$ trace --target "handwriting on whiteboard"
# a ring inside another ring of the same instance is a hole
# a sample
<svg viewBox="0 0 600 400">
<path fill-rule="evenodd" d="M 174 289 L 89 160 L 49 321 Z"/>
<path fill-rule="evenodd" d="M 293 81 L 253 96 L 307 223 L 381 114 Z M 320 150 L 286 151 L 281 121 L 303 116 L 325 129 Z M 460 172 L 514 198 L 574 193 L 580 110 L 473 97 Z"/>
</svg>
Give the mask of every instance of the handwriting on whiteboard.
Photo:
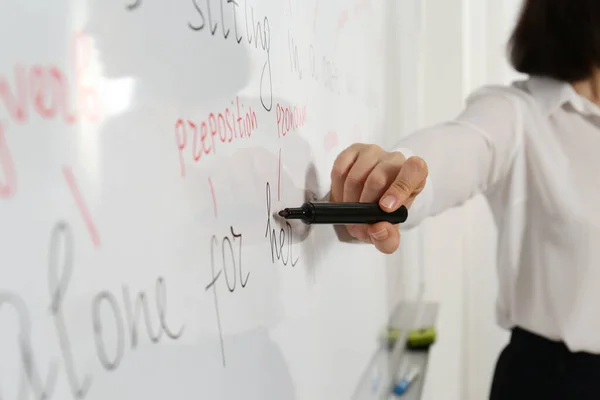
<svg viewBox="0 0 600 400">
<path fill-rule="evenodd" d="M 13 196 L 16 190 L 16 174 L 10 150 L 7 143 L 3 126 L 0 121 L 0 198 L 8 198 Z"/>
<path fill-rule="evenodd" d="M 94 296 L 91 304 L 93 325 L 92 329 L 97 359 L 106 371 L 117 370 L 125 355 L 127 341 L 132 350 L 137 347 L 141 314 L 143 314 L 146 332 L 152 343 L 158 343 L 164 334 L 173 341 L 179 339 L 185 330 L 183 325 L 174 331 L 167 322 L 167 302 L 166 283 L 164 278 L 157 277 L 154 296 L 156 300 L 155 311 L 157 322 L 153 324 L 146 292 L 139 292 L 136 296 L 132 296 L 127 285 L 122 286 L 122 305 L 112 291 L 104 290 Z M 74 399 L 84 399 L 92 388 L 93 380 L 91 374 L 80 371 L 74 361 L 73 351 L 64 313 L 64 304 L 68 297 L 68 291 L 75 268 L 75 248 L 74 237 L 70 225 L 60 220 L 52 229 L 48 253 L 47 276 L 50 299 L 50 311 L 59 345 L 65 374 Z M 0 309 L 4 306 L 10 307 L 17 313 L 19 337 L 15 339 L 19 350 L 22 376 L 19 381 L 21 385 L 26 384 L 27 388 L 20 386 L 20 398 L 29 398 L 24 390 L 33 392 L 35 400 L 51 400 L 60 369 L 55 361 L 50 362 L 45 368 L 37 363 L 34 349 L 31 342 L 32 330 L 31 317 L 26 302 L 15 293 L 8 291 L 0 291 Z M 116 344 L 109 346 L 105 340 L 104 333 L 107 329 L 107 325 L 112 325 L 110 330 L 117 333 Z M 106 320 L 101 316 L 101 309 L 107 309 L 112 317 Z"/>
<path fill-rule="evenodd" d="M 265 238 L 268 238 L 270 246 L 272 262 L 274 263 L 277 261 L 281 262 L 284 266 L 290 265 L 294 268 L 299 260 L 299 256 L 294 259 L 293 250 L 293 228 L 289 222 L 285 221 L 285 228 L 283 227 L 277 230 L 276 228 L 272 227 L 273 213 L 271 206 L 271 189 L 268 181 L 266 184 L 266 215 L 267 219 L 266 223 Z"/>
<path fill-rule="evenodd" d="M 276 111 L 277 127 L 278 137 L 285 137 L 287 134 L 296 130 L 304 125 L 306 121 L 306 106 L 293 105 L 286 107 L 278 103 L 276 106 Z"/>
<path fill-rule="evenodd" d="M 234 292 L 238 287 L 238 278 L 239 280 L 239 287 L 245 288 L 249 278 L 250 272 L 243 273 L 242 264 L 242 243 L 243 239 L 241 233 L 236 233 L 231 225 L 230 230 L 231 236 L 227 235 L 219 239 L 215 234 L 211 238 L 210 249 L 212 281 L 204 288 L 207 291 L 212 288 L 221 349 L 222 360 L 223 366 L 226 366 L 226 356 L 224 339 L 220 313 L 218 303 L 217 287 L 216 285 L 219 279 L 224 280 L 226 287 L 230 293 Z M 216 268 L 217 262 L 215 257 L 219 257 L 220 252 L 220 269 Z M 221 249 L 219 253 L 215 254 L 217 249 Z M 230 265 L 230 269 L 228 272 L 228 265 Z"/>
<path fill-rule="evenodd" d="M 256 49 L 260 48 L 264 51 L 266 58 L 261 69 L 260 82 L 260 99 L 265 110 L 270 111 L 272 108 L 273 90 L 272 85 L 272 76 L 270 52 L 271 40 L 271 31 L 269 19 L 265 16 L 262 18 L 255 19 L 254 8 L 248 6 L 248 1 L 244 1 L 244 14 L 245 30 L 239 32 L 237 23 L 238 17 L 238 2 L 234 0 L 220 0 L 220 18 L 213 19 L 214 14 L 211 9 L 211 0 L 206 0 L 204 8 L 201 4 L 201 0 L 191 0 L 197 14 L 197 18 L 187 24 L 193 31 L 204 31 L 207 27 L 212 36 L 217 35 L 217 31 L 220 23 L 221 28 L 220 33 L 225 40 L 232 37 L 240 44 L 244 38 L 243 32 L 246 32 L 246 39 L 248 44 L 253 44 Z M 230 7 L 233 14 L 233 20 L 226 24 L 225 19 L 225 7 Z M 233 25 L 234 35 L 230 37 L 232 24 Z"/>
<path fill-rule="evenodd" d="M 303 65 L 305 65 L 311 79 L 316 83 L 321 85 L 331 93 L 339 95 L 343 92 L 340 74 L 334 61 L 325 56 L 319 57 L 314 45 L 310 44 L 304 51 L 296 43 L 292 33 L 288 31 L 288 47 L 290 67 L 293 74 L 302 80 L 304 68 Z"/>
<path fill-rule="evenodd" d="M 337 43 L 338 43 L 341 32 L 343 30 L 347 23 L 349 19 L 349 14 L 347 8 L 340 13 L 340 14 L 338 18 L 335 41 L 335 45 L 337 48 Z"/>
<path fill-rule="evenodd" d="M 360 16 L 364 16 L 364 13 L 369 10 L 370 4 L 370 0 L 359 0 L 358 2 L 341 11 L 338 17 L 338 20 L 336 34 L 336 46 L 343 29 L 346 27 L 351 18 L 351 13 L 353 12 L 355 18 Z"/>
<path fill-rule="evenodd" d="M 134 10 L 140 6 L 142 2 L 141 0 L 133 0 L 132 2 L 126 5 L 126 8 L 131 11 Z"/>
<path fill-rule="evenodd" d="M 13 77 L 0 75 L 0 106 L 7 113 L 11 120 L 20 123 L 27 123 L 33 113 L 46 120 L 61 119 L 64 123 L 71 125 L 81 121 L 96 122 L 100 116 L 100 101 L 97 92 L 83 83 L 89 67 L 91 46 L 88 37 L 78 33 L 73 39 L 73 43 L 71 47 L 71 61 L 75 74 L 71 82 L 64 71 L 56 65 L 37 65 L 25 66 L 18 64 L 13 67 Z M 76 99 L 71 99 L 70 95 L 75 87 Z"/>
<path fill-rule="evenodd" d="M 186 159 L 198 163 L 202 158 L 211 154 L 216 154 L 219 141 L 222 145 L 237 140 L 250 138 L 258 126 L 257 114 L 251 107 L 245 108 L 242 102 L 241 106 L 238 98 L 236 97 L 235 103 L 231 101 L 232 109 L 226 108 L 222 111 L 215 113 L 210 113 L 205 120 L 195 122 L 190 120 L 178 119 L 175 124 L 175 139 L 179 155 L 181 176 L 185 176 L 185 167 Z"/>
<path fill-rule="evenodd" d="M 354 6 L 354 11 L 355 15 L 363 15 L 363 13 L 367 12 L 369 9 L 371 5 L 371 0 L 359 0 Z"/>
<path fill-rule="evenodd" d="M 32 324 L 30 311 L 24 299 L 14 292 L 0 289 L 0 308 L 10 308 L 18 315 L 18 336 L 15 340 L 18 349 L 20 366 L 14 368 L 21 371 L 19 394 L 23 399 L 33 394 L 35 400 L 52 400 L 60 375 L 64 374 L 73 398 L 83 400 L 94 387 L 94 375 L 76 363 L 65 308 L 76 267 L 75 237 L 69 224 L 59 220 L 51 230 L 47 264 L 47 275 L 50 303 L 49 309 L 60 350 L 60 361 L 53 360 L 44 365 L 37 359 L 32 340 Z M 120 294 L 104 289 L 92 294 L 90 301 L 91 321 L 90 331 L 97 361 L 105 372 L 118 371 L 130 351 L 135 351 L 143 335 L 152 343 L 157 344 L 164 340 L 178 341 L 185 333 L 185 321 L 174 322 L 169 319 L 167 300 L 167 280 L 159 275 L 155 280 L 154 290 L 132 293 L 127 284 L 122 284 Z M 205 287 L 206 292 L 212 288 L 224 366 L 227 362 L 217 294 L 217 285 L 223 285 L 230 293 L 246 287 L 250 280 L 250 273 L 243 262 L 243 235 L 231 226 L 226 236 L 212 235 L 210 239 L 210 255 L 211 281 Z M 294 253 L 293 227 L 288 223 L 278 229 L 273 226 L 270 183 L 266 182 L 266 218 L 267 219 L 265 237 L 270 253 L 272 262 L 294 267 L 300 260 Z M 116 333 L 116 340 L 106 340 L 112 333 Z M 154 306 L 149 302 L 154 298 Z"/>
<path fill-rule="evenodd" d="M 241 0 L 219 0 L 219 7 L 217 11 L 211 8 L 211 0 L 190 0 L 196 17 L 187 22 L 189 29 L 197 32 L 208 31 L 212 37 L 219 36 L 226 40 L 235 40 L 239 45 L 245 40 L 250 45 L 254 44 L 254 48 L 263 50 L 266 57 L 261 69 L 259 87 L 261 104 L 266 111 L 271 111 L 273 106 L 273 97 L 272 74 L 270 50 L 271 42 L 271 30 L 269 18 L 265 16 L 261 18 L 255 16 L 254 7 L 248 5 L 248 0 L 244 0 L 242 24 Z M 319 56 L 312 43 L 305 49 L 307 69 L 313 81 L 322 84 L 326 90 L 334 94 L 340 95 L 343 91 L 340 71 L 334 61 L 326 56 Z M 302 49 L 298 47 L 292 33 L 288 30 L 288 50 L 291 71 L 301 80 L 303 76 Z M 368 0 L 362 0 L 354 6 L 354 12 L 359 15 L 368 5 Z M 342 29 L 348 20 L 348 11 L 344 10 L 338 22 L 338 28 Z M 141 1 L 134 1 L 126 5 L 127 9 L 131 11 L 138 9 L 141 5 Z M 244 25 L 245 29 L 237 28 L 240 24 Z M 231 12 L 231 18 L 225 17 Z"/>
<path fill-rule="evenodd" d="M 295 40 L 288 29 L 288 49 L 290 61 L 290 67 L 292 73 L 296 73 L 299 80 L 302 80 L 303 73 L 302 66 L 300 62 L 299 49 L 295 42 Z"/>
<path fill-rule="evenodd" d="M 235 0 L 220 0 L 218 13 L 211 9 L 211 0 L 191 0 L 191 4 L 195 12 L 196 17 L 188 22 L 188 27 L 192 30 L 198 32 L 208 30 L 212 36 L 221 35 L 226 40 L 233 38 L 239 45 L 243 40 L 245 31 L 247 44 L 253 44 L 256 49 L 260 47 L 266 56 L 261 72 L 259 89 L 261 102 L 266 111 L 271 111 L 273 96 L 271 61 L 270 55 L 271 37 L 270 21 L 267 16 L 255 19 L 254 8 L 248 5 L 248 0 L 244 4 L 244 18 L 245 28 L 241 33 L 238 27 L 238 12 L 239 2 Z M 129 4 L 125 7 L 131 11 L 138 9 L 141 4 L 141 0 Z M 226 23 L 225 18 L 228 11 L 232 12 L 233 20 Z M 232 31 L 233 26 L 233 36 L 231 35 Z"/>
<path fill-rule="evenodd" d="M 97 229 L 88 206 L 84 200 L 81 192 L 75 178 L 72 168 L 68 167 L 63 167 L 63 174 L 81 215 L 85 223 L 93 243 L 96 247 L 100 247 L 100 236 Z"/>
</svg>

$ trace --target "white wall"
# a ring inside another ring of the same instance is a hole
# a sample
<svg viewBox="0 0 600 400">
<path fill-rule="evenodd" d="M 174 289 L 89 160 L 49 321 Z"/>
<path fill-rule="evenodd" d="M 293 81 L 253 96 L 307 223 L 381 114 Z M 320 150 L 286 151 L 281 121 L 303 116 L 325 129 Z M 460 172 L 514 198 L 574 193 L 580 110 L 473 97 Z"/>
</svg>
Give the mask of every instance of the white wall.
<svg viewBox="0 0 600 400">
<path fill-rule="evenodd" d="M 477 197 L 464 206 L 427 221 L 417 230 L 406 235 L 405 252 L 413 255 L 417 252 L 419 235 L 424 247 L 423 264 L 426 276 L 426 298 L 441 301 L 441 308 L 438 323 L 439 339 L 433 350 L 423 399 L 478 400 L 487 398 L 496 359 L 502 347 L 508 339 L 508 333 L 497 327 L 495 320 L 495 302 L 497 290 L 495 255 L 496 233 L 488 207 L 483 197 Z M 481 85 L 492 83 L 507 83 L 516 77 L 507 63 L 505 45 L 521 0 L 421 0 L 422 26 L 420 44 L 420 76 L 417 101 L 420 105 L 416 125 L 424 126 L 452 118 L 462 109 L 466 96 Z M 415 257 L 405 256 L 403 264 L 414 270 Z M 404 276 L 413 282 L 416 274 L 412 271 Z"/>
<path fill-rule="evenodd" d="M 462 323 L 463 293 L 463 232 L 456 229 L 462 219 L 463 210 L 452 210 L 444 215 L 423 224 L 421 228 L 425 251 L 423 257 L 427 285 L 425 297 L 441 301 L 442 306 L 438 320 L 439 339 L 433 352 L 428 377 L 428 383 L 424 395 L 424 399 L 460 399 L 462 390 L 462 369 L 457 367 L 457 361 L 462 358 L 462 338 L 465 330 Z M 421 47 L 421 65 L 422 71 L 420 92 L 422 96 L 422 124 L 427 125 L 451 118 L 459 111 L 463 98 L 462 79 L 463 59 L 461 13 L 461 7 L 457 7 L 454 0 L 427 0 L 422 3 L 423 21 Z"/>
</svg>

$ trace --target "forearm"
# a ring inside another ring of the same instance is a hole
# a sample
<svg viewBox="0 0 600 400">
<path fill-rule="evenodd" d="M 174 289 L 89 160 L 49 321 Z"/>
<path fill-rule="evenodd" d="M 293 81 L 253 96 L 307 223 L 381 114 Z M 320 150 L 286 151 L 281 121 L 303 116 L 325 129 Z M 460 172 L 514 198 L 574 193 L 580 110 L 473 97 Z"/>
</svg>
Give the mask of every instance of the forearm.
<svg viewBox="0 0 600 400">
<path fill-rule="evenodd" d="M 485 88 L 471 95 L 467 101 L 467 106 L 455 120 L 416 132 L 401 140 L 393 149 L 410 155 L 419 156 L 427 163 L 429 173 L 425 188 L 416 198 L 410 209 L 406 227 L 413 227 L 427 217 L 436 215 L 450 208 L 458 206 L 479 193 L 487 191 L 505 176 L 522 141 L 522 118 L 514 100 L 501 91 Z"/>
<path fill-rule="evenodd" d="M 404 226 L 408 228 L 416 226 L 427 217 L 436 215 L 448 209 L 459 205 L 485 189 L 487 185 L 492 154 L 489 144 L 477 131 L 461 123 L 453 122 L 430 128 L 415 133 L 403 140 L 394 149 L 401 152 L 408 158 L 413 155 L 423 158 L 427 164 L 429 173 L 424 190 L 418 195 L 410 208 L 409 217 Z"/>
</svg>

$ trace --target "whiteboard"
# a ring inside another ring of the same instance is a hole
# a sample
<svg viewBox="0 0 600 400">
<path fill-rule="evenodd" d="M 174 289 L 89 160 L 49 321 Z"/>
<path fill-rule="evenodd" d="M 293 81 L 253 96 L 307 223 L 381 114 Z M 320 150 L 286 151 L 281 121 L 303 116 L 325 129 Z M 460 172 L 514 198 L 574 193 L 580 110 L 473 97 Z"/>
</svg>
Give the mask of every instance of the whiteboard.
<svg viewBox="0 0 600 400">
<path fill-rule="evenodd" d="M 369 246 L 340 243 L 331 227 L 307 227 L 283 222 L 272 216 L 277 210 L 322 196 L 328 191 L 330 168 L 338 152 L 355 141 L 382 142 L 385 122 L 385 7 L 383 1 L 165 0 L 19 0 L 0 3 L 0 239 L 0 399 L 8 399 L 306 399 L 350 399 L 377 346 L 377 335 L 387 318 L 386 258 Z"/>
</svg>

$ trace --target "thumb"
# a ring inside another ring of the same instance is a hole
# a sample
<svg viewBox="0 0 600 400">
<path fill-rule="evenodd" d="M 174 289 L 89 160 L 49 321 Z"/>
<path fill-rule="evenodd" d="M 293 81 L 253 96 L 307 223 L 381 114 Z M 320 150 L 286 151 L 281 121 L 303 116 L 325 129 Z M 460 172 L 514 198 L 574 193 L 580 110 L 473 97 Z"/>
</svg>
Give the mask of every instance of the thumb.
<svg viewBox="0 0 600 400">
<path fill-rule="evenodd" d="M 402 164 L 401 169 L 395 179 L 381 198 L 380 202 L 380 206 L 384 211 L 392 212 L 399 208 L 401 205 L 406 204 L 414 193 L 419 191 L 426 179 L 428 174 L 427 166 L 424 160 L 418 157 L 410 157 Z"/>
</svg>

